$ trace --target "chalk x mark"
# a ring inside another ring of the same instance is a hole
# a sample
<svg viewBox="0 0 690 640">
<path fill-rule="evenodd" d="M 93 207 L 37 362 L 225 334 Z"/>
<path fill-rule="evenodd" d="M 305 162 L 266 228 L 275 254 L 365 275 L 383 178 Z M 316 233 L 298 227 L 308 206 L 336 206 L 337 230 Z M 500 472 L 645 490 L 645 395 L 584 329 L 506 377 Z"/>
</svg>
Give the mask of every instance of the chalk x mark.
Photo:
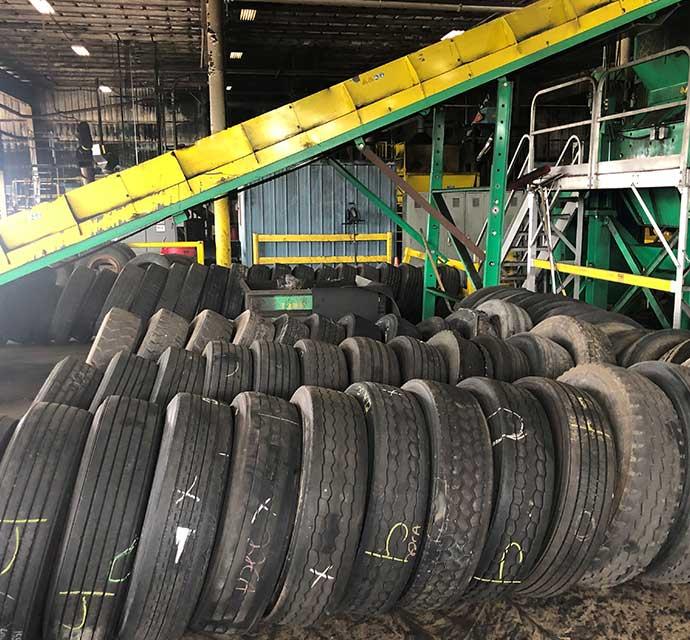
<svg viewBox="0 0 690 640">
<path fill-rule="evenodd" d="M 179 504 L 186 498 L 192 499 L 197 503 L 201 501 L 197 496 L 191 493 L 198 481 L 198 476 L 195 476 L 194 480 L 189 488 L 183 491 L 183 490 L 176 489 L 176 493 L 180 494 L 180 497 L 176 500 L 175 504 Z"/>
<path fill-rule="evenodd" d="M 314 568 L 310 568 L 310 572 L 316 576 L 316 577 L 311 585 L 310 589 L 315 587 L 318 582 L 323 579 L 324 581 L 336 579 L 332 576 L 328 575 L 328 571 L 330 571 L 333 567 L 333 565 L 329 565 L 322 573 Z"/>
</svg>

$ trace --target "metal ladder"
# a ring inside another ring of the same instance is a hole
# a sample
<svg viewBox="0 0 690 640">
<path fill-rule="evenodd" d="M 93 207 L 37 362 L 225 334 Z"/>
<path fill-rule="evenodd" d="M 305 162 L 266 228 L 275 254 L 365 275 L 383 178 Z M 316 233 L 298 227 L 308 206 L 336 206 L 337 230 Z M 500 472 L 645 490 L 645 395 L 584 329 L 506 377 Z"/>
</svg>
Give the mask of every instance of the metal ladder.
<svg viewBox="0 0 690 640">
<path fill-rule="evenodd" d="M 571 243 L 565 235 L 565 231 L 581 209 L 579 205 L 580 198 L 578 193 L 562 193 L 557 177 L 553 180 L 548 178 L 537 181 L 528 188 L 515 217 L 504 235 L 501 256 L 503 271 L 502 280 L 515 286 L 527 286 L 534 289 L 536 282 L 528 286 L 528 258 L 530 254 L 536 259 L 553 261 L 553 250 L 559 242 L 564 243 L 574 255 L 578 256 L 581 250 L 580 242 Z M 563 147 L 557 161 L 552 167 L 552 173 L 565 164 L 580 164 L 582 156 L 582 144 L 577 136 L 571 136 Z M 525 144 L 529 145 L 529 136 L 525 135 L 521 140 L 511 162 L 512 169 Z M 525 173 L 529 162 L 526 158 L 517 176 L 522 177 Z M 552 289 L 558 288 L 554 271 L 552 268 Z M 510 191 L 508 202 L 515 192 Z M 572 151 L 567 162 L 565 157 Z"/>
</svg>

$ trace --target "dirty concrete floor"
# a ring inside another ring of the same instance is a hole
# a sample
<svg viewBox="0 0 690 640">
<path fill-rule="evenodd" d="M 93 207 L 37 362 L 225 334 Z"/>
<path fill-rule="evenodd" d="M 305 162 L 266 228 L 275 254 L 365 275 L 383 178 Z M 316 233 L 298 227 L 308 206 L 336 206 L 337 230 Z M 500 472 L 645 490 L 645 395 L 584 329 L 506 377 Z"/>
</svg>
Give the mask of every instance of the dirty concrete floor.
<svg viewBox="0 0 690 640">
<path fill-rule="evenodd" d="M 645 584 L 641 581 L 634 582 L 606 591 L 587 591 L 576 589 L 572 593 L 546 601 L 530 600 L 516 600 L 464 605 L 452 612 L 430 612 L 413 616 L 405 612 L 397 612 L 365 621 L 359 621 L 342 618 L 334 619 L 313 630 L 281 628 L 267 629 L 251 637 L 255 640 L 567 640 L 690 640 L 690 587 Z M 0 414 L 20 417 L 27 408 L 54 364 L 67 355 L 85 356 L 88 346 L 72 344 L 65 346 L 0 346 Z M 190 634 L 186 640 L 198 640 L 210 637 Z"/>
</svg>

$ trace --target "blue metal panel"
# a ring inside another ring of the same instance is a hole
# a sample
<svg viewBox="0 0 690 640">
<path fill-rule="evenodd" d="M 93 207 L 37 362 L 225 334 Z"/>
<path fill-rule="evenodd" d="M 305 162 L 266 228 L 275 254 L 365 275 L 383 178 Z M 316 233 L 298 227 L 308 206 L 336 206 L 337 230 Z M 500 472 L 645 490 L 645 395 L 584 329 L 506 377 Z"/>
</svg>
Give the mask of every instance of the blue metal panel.
<svg viewBox="0 0 690 640">
<path fill-rule="evenodd" d="M 252 264 L 252 237 L 254 233 L 269 234 L 319 234 L 350 233 L 352 228 L 343 226 L 346 210 L 350 202 L 354 204 L 364 221 L 358 228 L 358 233 L 381 233 L 394 231 L 395 225 L 348 183 L 336 173 L 333 167 L 325 163 L 317 162 L 248 189 L 242 194 L 243 202 L 240 219 L 240 235 L 242 242 L 242 261 L 246 264 Z M 314 242 L 310 243 L 261 243 L 261 256 L 352 255 L 352 244 L 343 242 L 333 243 Z M 395 187 L 377 168 L 367 163 L 346 163 L 346 167 L 362 182 L 395 209 Z M 358 255 L 384 255 L 386 251 L 385 242 L 359 242 L 357 249 Z"/>
</svg>

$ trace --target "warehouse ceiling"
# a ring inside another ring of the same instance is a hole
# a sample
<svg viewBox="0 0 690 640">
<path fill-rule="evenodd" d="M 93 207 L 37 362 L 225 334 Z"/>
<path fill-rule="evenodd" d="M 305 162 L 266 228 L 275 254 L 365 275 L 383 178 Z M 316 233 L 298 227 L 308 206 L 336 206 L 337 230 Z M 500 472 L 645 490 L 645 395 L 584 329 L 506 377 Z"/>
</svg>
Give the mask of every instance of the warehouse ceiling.
<svg viewBox="0 0 690 640">
<path fill-rule="evenodd" d="M 260 2 L 230 1 L 226 6 L 225 50 L 241 52 L 242 58 L 225 60 L 230 104 L 257 112 L 324 87 L 373 66 L 433 42 L 452 29 L 465 29 L 491 16 L 491 11 L 443 0 L 443 4 L 412 0 L 400 2 L 378 1 L 373 8 L 368 0 L 311 1 L 303 4 L 295 0 Z M 55 14 L 42 16 L 28 0 L 0 0 L 0 81 L 18 88 L 56 86 L 89 88 L 98 82 L 117 87 L 121 77 L 138 85 L 153 85 L 155 59 L 159 61 L 162 86 L 202 86 L 205 82 L 202 45 L 203 0 L 49 0 Z M 252 20 L 240 20 L 241 9 L 257 10 Z M 71 46 L 86 46 L 90 56 L 78 57 Z M 492 6 L 511 3 L 492 0 Z"/>
</svg>

